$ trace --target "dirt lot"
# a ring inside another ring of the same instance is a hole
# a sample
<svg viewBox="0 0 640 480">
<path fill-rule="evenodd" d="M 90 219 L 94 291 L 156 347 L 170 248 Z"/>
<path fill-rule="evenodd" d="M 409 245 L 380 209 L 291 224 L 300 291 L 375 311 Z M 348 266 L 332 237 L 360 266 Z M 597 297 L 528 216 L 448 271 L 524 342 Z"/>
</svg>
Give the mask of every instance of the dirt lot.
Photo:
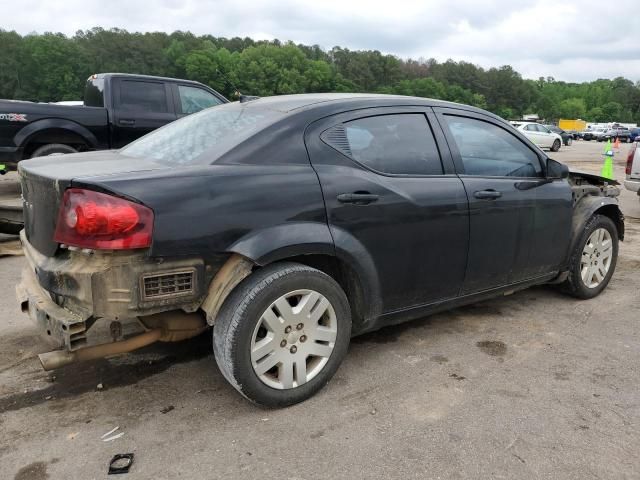
<svg viewBox="0 0 640 480">
<path fill-rule="evenodd" d="M 24 260 L 20 257 L 0 258 L 0 361 L 0 478 L 21 480 L 106 478 L 107 464 L 113 453 L 135 452 L 135 462 L 126 479 L 255 478 L 320 479 L 331 478 L 505 478 L 640 479 L 640 330 L 638 310 L 640 285 L 640 201 L 625 190 L 621 204 L 627 217 L 627 240 L 621 245 L 619 264 L 609 288 L 597 299 L 579 302 L 542 287 L 391 328 L 355 339 L 343 367 L 325 390 L 306 403 L 277 412 L 257 408 L 244 401 L 224 381 L 211 354 L 209 335 L 175 346 L 158 346 L 124 357 L 68 367 L 51 375 L 42 371 L 34 355 L 48 349 L 16 306 L 13 292 Z M 582 170 L 599 171 L 602 144 L 578 142 L 552 156 Z M 117 426 L 124 436 L 111 442 L 102 442 L 101 435 Z M 616 158 L 616 174 L 621 180 L 626 144 Z"/>
</svg>

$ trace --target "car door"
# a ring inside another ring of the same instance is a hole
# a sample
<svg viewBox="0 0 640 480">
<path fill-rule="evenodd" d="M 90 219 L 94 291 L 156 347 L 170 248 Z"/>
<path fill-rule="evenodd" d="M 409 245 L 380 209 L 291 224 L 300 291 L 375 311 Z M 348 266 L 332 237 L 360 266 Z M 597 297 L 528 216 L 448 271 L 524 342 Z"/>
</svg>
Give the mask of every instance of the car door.
<svg viewBox="0 0 640 480">
<path fill-rule="evenodd" d="M 464 277 L 468 244 L 468 205 L 462 181 L 455 175 L 448 150 L 440 151 L 437 143 L 444 143 L 444 138 L 431 111 L 424 107 L 364 109 L 333 116 L 316 122 L 307 129 L 305 139 L 312 164 L 318 175 L 324 196 L 328 220 L 337 251 L 348 251 L 360 261 L 369 260 L 373 263 L 381 291 L 381 314 L 458 296 Z"/>
<path fill-rule="evenodd" d="M 170 87 L 166 82 L 123 77 L 114 79 L 112 89 L 113 112 L 114 118 L 111 119 L 112 148 L 120 148 L 142 136 L 170 122 L 177 120 Z"/>
<path fill-rule="evenodd" d="M 470 215 L 470 238 L 467 271 L 462 292 L 468 294 L 536 278 L 558 269 L 567 250 L 571 224 L 571 190 L 566 180 L 546 182 L 543 169 L 544 154 L 530 145 L 508 126 L 496 119 L 482 114 L 442 108 L 435 109 L 449 144 L 454 162 L 465 187 L 469 201 Z"/>
<path fill-rule="evenodd" d="M 540 136 L 540 145 L 546 148 L 551 148 L 555 139 L 555 137 L 551 131 L 542 125 L 538 124 L 539 125 L 535 125 L 536 129 L 537 129 Z"/>
<path fill-rule="evenodd" d="M 526 124 L 522 129 L 526 137 L 530 139 L 532 142 L 540 147 L 543 147 L 544 140 L 543 139 L 535 124 Z"/>
</svg>

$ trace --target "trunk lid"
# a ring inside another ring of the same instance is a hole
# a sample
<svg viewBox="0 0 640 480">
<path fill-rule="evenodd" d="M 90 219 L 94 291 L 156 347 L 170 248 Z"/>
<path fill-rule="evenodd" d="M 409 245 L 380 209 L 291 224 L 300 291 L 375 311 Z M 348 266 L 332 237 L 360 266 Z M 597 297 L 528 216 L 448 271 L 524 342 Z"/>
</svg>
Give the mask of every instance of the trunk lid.
<svg viewBox="0 0 640 480">
<path fill-rule="evenodd" d="M 60 156 L 49 156 L 20 162 L 18 167 L 22 190 L 24 225 L 26 237 L 30 244 L 45 256 L 54 256 L 59 246 L 53 239 L 61 200 L 65 190 L 72 185 L 74 179 L 80 177 L 105 176 L 114 174 L 171 168 L 146 159 L 125 157 L 114 151 L 101 151 L 99 152 L 82 153 Z"/>
</svg>

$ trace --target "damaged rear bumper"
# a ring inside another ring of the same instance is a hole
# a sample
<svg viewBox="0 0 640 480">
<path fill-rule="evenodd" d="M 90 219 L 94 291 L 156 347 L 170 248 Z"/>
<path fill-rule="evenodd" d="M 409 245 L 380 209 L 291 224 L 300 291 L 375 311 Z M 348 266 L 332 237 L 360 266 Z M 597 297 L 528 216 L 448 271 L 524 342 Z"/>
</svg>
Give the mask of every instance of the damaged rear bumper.
<svg viewBox="0 0 640 480">
<path fill-rule="evenodd" d="M 148 258 L 144 252 L 109 252 L 66 250 L 53 257 L 47 257 L 39 253 L 27 240 L 23 230 L 21 237 L 27 265 L 23 271 L 21 283 L 16 287 L 17 298 L 23 312 L 28 313 L 44 335 L 58 347 L 72 352 L 88 345 L 87 332 L 98 319 L 122 321 L 176 310 L 190 313 L 198 310 L 206 294 L 206 288 L 214 270 L 211 264 L 207 269 L 203 260 L 198 258 L 170 260 Z"/>
<path fill-rule="evenodd" d="M 86 336 L 88 316 L 76 314 L 55 304 L 38 283 L 33 271 L 27 267 L 23 269 L 21 283 L 16 286 L 16 293 L 22 312 L 28 313 L 30 318 L 35 322 L 41 332 L 58 348 L 64 348 L 68 350 L 74 350 L 86 345 Z"/>
</svg>

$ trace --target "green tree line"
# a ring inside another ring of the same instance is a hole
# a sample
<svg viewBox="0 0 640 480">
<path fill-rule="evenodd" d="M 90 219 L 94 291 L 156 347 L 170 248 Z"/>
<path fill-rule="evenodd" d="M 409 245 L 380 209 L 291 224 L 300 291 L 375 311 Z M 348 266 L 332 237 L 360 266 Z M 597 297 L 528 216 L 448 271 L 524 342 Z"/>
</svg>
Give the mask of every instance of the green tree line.
<svg viewBox="0 0 640 480">
<path fill-rule="evenodd" d="M 316 45 L 311 46 L 277 41 L 256 41 L 249 38 L 228 38 L 177 31 L 169 34 L 161 32 L 135 33 L 119 29 L 93 28 L 68 36 L 58 33 L 21 35 L 13 31 L 0 30 L 0 98 L 39 101 L 81 100 L 85 81 L 90 74 L 104 72 L 123 72 L 184 78 L 201 81 L 231 98 L 236 87 L 244 93 L 260 96 L 312 92 L 374 92 L 429 97 L 473 105 L 487 109 L 505 118 L 516 118 L 526 113 L 536 113 L 545 119 L 578 118 L 596 122 L 615 121 L 640 123 L 640 83 L 620 77 L 580 83 L 557 81 L 552 78 L 525 79 L 509 65 L 486 69 L 464 61 L 439 62 L 433 59 L 403 59 L 374 50 L 355 51 L 339 47 L 326 51 Z"/>
</svg>

